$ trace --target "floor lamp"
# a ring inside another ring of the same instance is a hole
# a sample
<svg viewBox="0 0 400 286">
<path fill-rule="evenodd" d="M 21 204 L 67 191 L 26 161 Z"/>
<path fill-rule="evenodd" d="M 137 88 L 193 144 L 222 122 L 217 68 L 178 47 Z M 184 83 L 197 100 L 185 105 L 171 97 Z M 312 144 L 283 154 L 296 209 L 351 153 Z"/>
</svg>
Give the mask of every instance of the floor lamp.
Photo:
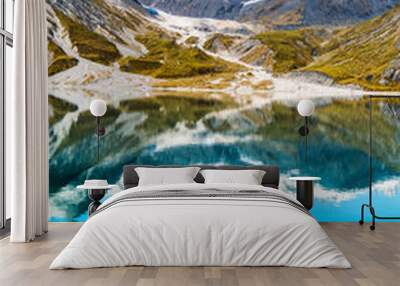
<svg viewBox="0 0 400 286">
<path fill-rule="evenodd" d="M 375 230 L 376 219 L 385 220 L 399 220 L 400 216 L 382 216 L 377 214 L 374 206 L 373 205 L 373 110 L 373 99 L 386 99 L 386 102 L 382 102 L 383 104 L 383 108 L 387 108 L 390 112 L 394 119 L 400 119 L 400 113 L 393 103 L 393 107 L 389 100 L 390 99 L 400 99 L 400 96 L 395 94 L 390 95 L 374 94 L 368 95 L 369 102 L 368 106 L 369 120 L 369 135 L 368 133 L 369 141 L 369 149 L 368 153 L 369 161 L 368 168 L 369 180 L 368 203 L 362 204 L 361 209 L 361 218 L 359 222 L 360 226 L 364 224 L 364 210 L 365 208 L 369 209 L 372 217 L 372 223 L 370 226 L 370 230 Z"/>
<path fill-rule="evenodd" d="M 97 161 L 98 163 L 100 158 L 99 153 L 99 145 L 100 137 L 104 135 L 105 133 L 105 128 L 100 126 L 100 118 L 105 114 L 107 110 L 107 106 L 104 100 L 96 99 L 91 102 L 90 107 L 90 111 L 92 115 L 96 117 L 96 132 L 95 132 L 97 136 Z"/>
</svg>

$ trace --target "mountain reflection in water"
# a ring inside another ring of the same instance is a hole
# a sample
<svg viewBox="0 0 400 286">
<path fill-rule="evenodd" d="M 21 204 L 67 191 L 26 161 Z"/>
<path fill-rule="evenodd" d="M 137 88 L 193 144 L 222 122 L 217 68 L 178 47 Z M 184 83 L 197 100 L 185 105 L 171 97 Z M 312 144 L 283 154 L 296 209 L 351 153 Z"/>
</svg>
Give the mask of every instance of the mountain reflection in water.
<svg viewBox="0 0 400 286">
<path fill-rule="evenodd" d="M 117 106 L 109 106 L 106 116 L 102 121 L 108 133 L 101 139 L 101 161 L 96 163 L 95 121 L 88 111 L 70 111 L 50 126 L 50 221 L 85 221 L 88 202 L 86 193 L 74 188 L 88 178 L 101 178 L 121 185 L 122 167 L 127 164 L 178 165 L 203 164 L 227 164 L 244 165 L 261 164 L 278 165 L 281 170 L 281 189 L 287 192 L 295 193 L 295 185 L 287 179 L 291 175 L 307 174 L 321 177 L 322 181 L 316 185 L 316 200 L 312 213 L 319 221 L 357 221 L 359 217 L 359 205 L 367 200 L 368 176 L 368 112 L 366 99 L 336 99 L 316 98 L 317 107 L 315 115 L 311 119 L 308 156 L 308 165 L 304 164 L 304 142 L 297 132 L 303 120 L 296 112 L 296 101 L 273 101 L 265 98 L 253 104 L 238 103 L 229 96 L 215 94 L 211 96 L 201 94 L 179 95 L 171 93 L 121 101 Z M 374 124 L 374 185 L 376 205 L 382 215 L 394 214 L 400 203 L 399 160 L 400 124 L 388 115 L 378 103 L 373 108 Z M 68 115 L 74 114 L 75 119 L 67 123 Z"/>
</svg>

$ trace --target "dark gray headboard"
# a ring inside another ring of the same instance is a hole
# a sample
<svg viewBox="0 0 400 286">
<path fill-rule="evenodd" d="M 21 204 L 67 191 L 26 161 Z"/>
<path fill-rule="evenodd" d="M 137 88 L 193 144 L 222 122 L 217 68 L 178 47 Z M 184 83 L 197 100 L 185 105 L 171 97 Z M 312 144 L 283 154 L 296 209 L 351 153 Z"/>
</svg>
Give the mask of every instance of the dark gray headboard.
<svg viewBox="0 0 400 286">
<path fill-rule="evenodd" d="M 278 189 L 279 185 L 279 175 L 280 177 L 279 167 L 275 166 L 260 165 L 256 166 L 237 166 L 227 165 L 223 166 L 203 165 L 193 165 L 204 169 L 210 169 L 233 170 L 238 170 L 255 169 L 267 171 L 262 180 L 262 185 Z M 136 167 L 159 167 L 167 167 L 171 168 L 176 167 L 183 167 L 181 166 L 172 165 L 170 166 L 161 166 L 139 165 L 126 165 L 123 169 L 123 179 L 124 189 L 135 187 L 138 185 L 139 178 L 135 170 Z M 204 183 L 204 179 L 200 173 L 193 179 L 198 183 Z"/>
</svg>

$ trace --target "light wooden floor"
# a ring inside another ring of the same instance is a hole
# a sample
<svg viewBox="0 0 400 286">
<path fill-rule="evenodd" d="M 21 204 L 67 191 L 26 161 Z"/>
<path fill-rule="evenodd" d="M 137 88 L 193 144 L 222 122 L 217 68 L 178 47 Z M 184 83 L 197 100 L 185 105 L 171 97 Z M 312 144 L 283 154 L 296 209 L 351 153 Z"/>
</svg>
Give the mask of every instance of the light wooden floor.
<svg viewBox="0 0 400 286">
<path fill-rule="evenodd" d="M 279 267 L 135 267 L 80 270 L 48 270 L 48 266 L 54 258 L 58 254 L 81 226 L 77 223 L 51 223 L 49 233 L 44 237 L 30 244 L 10 244 L 8 238 L 0 241 L 0 286 L 7 286 L 28 285 L 26 286 L 45 285 L 59 286 L 90 285 L 138 285 L 142 286 L 165 285 L 169 286 L 190 285 L 224 285 L 229 286 L 242 285 L 246 286 L 277 285 L 366 285 L 380 285 L 385 286 L 400 285 L 400 223 L 379 223 L 375 232 L 369 231 L 368 227 L 350 223 L 327 223 L 322 225 L 353 265 L 353 269 L 348 270 L 328 269 L 306 269 Z"/>
</svg>

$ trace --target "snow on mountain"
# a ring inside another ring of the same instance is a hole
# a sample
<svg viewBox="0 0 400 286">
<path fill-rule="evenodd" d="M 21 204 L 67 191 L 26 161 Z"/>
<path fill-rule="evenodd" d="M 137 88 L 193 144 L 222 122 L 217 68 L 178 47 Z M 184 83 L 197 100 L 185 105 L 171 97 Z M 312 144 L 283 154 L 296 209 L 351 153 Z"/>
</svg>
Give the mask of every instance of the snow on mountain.
<svg viewBox="0 0 400 286">
<path fill-rule="evenodd" d="M 243 3 L 243 7 L 246 6 L 252 5 L 260 2 L 264 2 L 266 0 L 249 0 Z"/>
<path fill-rule="evenodd" d="M 161 10 L 156 9 L 157 13 L 156 17 L 149 19 L 154 23 L 162 27 L 167 30 L 178 33 L 183 37 L 177 42 L 182 43 L 191 36 L 199 38 L 200 46 L 207 40 L 207 38 L 216 33 L 235 35 L 246 35 L 244 36 L 252 35 L 261 31 L 264 27 L 248 23 L 241 23 L 237 21 L 229 20 L 221 20 L 209 18 L 201 18 L 178 16 L 166 13 Z"/>
</svg>

